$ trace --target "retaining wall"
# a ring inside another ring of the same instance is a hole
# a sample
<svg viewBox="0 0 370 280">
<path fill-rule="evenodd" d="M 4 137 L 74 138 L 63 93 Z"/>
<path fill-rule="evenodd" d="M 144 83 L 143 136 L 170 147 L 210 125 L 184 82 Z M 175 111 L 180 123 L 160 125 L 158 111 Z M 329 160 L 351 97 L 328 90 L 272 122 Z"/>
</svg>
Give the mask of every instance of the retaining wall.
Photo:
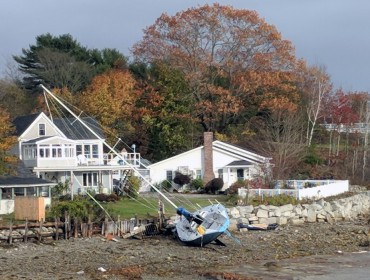
<svg viewBox="0 0 370 280">
<path fill-rule="evenodd" d="M 281 225 L 290 224 L 295 225 L 302 224 L 306 222 L 323 222 L 334 223 L 337 221 L 355 219 L 362 215 L 370 214 L 370 192 L 365 192 L 348 198 L 344 198 L 329 202 L 325 201 L 323 198 L 311 204 L 301 204 L 295 205 L 289 204 L 281 206 L 261 205 L 254 207 L 252 205 L 244 206 L 238 206 L 228 209 L 230 220 L 230 230 L 237 230 L 237 226 L 239 223 L 248 224 L 277 224 Z"/>
</svg>

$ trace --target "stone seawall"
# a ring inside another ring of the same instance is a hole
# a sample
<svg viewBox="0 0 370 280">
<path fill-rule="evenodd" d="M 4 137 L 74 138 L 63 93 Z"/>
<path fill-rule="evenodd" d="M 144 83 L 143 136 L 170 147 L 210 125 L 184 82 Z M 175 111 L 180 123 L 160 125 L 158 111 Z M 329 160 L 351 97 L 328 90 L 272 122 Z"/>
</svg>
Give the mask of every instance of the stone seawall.
<svg viewBox="0 0 370 280">
<path fill-rule="evenodd" d="M 337 221 L 348 220 L 353 220 L 360 216 L 365 215 L 370 213 L 370 192 L 358 194 L 351 197 L 344 198 L 329 202 L 321 199 L 311 204 L 301 204 L 295 205 L 289 204 L 281 206 L 261 205 L 254 207 L 250 205 L 246 206 L 238 206 L 228 209 L 230 220 L 230 225 L 229 230 L 235 231 L 238 229 L 237 225 L 241 223 L 244 224 L 273 224 L 284 225 L 288 224 L 297 225 L 305 223 L 323 222 L 334 223 Z"/>
</svg>

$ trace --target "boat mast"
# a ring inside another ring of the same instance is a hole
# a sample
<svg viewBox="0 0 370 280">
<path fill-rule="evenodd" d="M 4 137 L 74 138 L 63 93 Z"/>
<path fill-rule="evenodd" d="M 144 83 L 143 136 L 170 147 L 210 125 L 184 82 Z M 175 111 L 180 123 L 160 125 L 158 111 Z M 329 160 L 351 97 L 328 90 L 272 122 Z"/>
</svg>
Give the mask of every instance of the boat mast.
<svg viewBox="0 0 370 280">
<path fill-rule="evenodd" d="M 100 140 L 117 156 L 126 164 L 133 170 L 147 183 L 157 192 L 166 200 L 176 209 L 178 208 L 173 202 L 156 187 L 147 180 L 137 169 L 137 168 L 129 163 L 117 152 L 107 143 L 93 130 L 82 120 L 69 108 L 58 98 L 50 91 L 44 86 L 41 84 L 40 86 L 64 108 L 85 127 L 94 135 Z"/>
</svg>

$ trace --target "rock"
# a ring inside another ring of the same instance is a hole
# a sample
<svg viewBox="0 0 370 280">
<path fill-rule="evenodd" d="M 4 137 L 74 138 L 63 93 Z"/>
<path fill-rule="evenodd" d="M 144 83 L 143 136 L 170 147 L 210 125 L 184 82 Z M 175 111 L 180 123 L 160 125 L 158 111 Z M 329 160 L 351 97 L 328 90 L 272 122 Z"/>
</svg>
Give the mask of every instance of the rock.
<svg viewBox="0 0 370 280">
<path fill-rule="evenodd" d="M 289 222 L 288 221 L 286 217 L 277 217 L 276 219 L 276 223 L 280 225 L 285 225 Z"/>
<path fill-rule="evenodd" d="M 238 209 L 235 207 L 234 207 L 230 209 L 230 211 L 229 215 L 233 218 L 238 218 L 240 217 L 240 213 Z"/>
<path fill-rule="evenodd" d="M 309 208 L 311 209 L 308 209 L 307 216 L 307 222 L 314 223 L 312 222 L 316 222 L 316 212 L 313 208 Z"/>
<path fill-rule="evenodd" d="M 258 209 L 257 213 L 256 214 L 257 217 L 260 218 L 268 218 L 269 214 L 268 215 L 268 210 L 264 209 Z"/>
<path fill-rule="evenodd" d="M 293 209 L 293 205 L 291 204 L 286 204 L 288 205 L 284 205 L 279 207 L 282 214 L 283 213 L 287 211 L 292 211 Z"/>
</svg>

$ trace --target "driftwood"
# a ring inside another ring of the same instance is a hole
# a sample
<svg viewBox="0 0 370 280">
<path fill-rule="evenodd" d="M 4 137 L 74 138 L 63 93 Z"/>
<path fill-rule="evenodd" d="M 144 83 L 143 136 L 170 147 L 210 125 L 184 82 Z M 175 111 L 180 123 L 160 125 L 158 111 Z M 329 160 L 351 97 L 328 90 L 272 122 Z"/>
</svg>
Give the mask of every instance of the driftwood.
<svg viewBox="0 0 370 280">
<path fill-rule="evenodd" d="M 127 238 L 135 236 L 140 238 L 141 239 L 144 232 L 145 232 L 146 228 L 146 226 L 145 225 L 141 225 L 141 226 L 133 230 L 133 231 L 122 236 L 122 238 L 127 239 Z"/>
</svg>

